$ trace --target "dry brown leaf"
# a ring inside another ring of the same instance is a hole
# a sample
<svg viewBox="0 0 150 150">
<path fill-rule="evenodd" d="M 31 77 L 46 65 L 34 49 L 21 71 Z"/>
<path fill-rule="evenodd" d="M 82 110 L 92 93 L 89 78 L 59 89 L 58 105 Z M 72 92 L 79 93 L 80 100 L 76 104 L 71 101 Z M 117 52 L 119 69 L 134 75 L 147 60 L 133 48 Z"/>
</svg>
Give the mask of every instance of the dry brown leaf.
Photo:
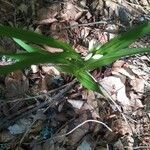
<svg viewBox="0 0 150 150">
<path fill-rule="evenodd" d="M 120 140 L 116 142 L 115 141 L 114 148 L 114 149 L 123 150 L 124 150 L 124 147 L 121 141 Z"/>
<path fill-rule="evenodd" d="M 63 52 L 63 50 L 59 48 L 55 48 L 45 45 L 44 46 L 45 50 L 51 53 L 54 53 Z"/>
<path fill-rule="evenodd" d="M 43 73 L 47 73 L 42 77 L 40 84 L 39 85 L 40 91 L 41 89 L 44 93 L 45 90 L 45 92 L 49 90 L 52 90 L 54 88 L 52 84 L 54 79 L 54 76 L 60 76 L 60 73 L 55 67 L 51 66 L 42 66 L 42 69 Z"/>
<path fill-rule="evenodd" d="M 119 68 L 121 68 L 125 63 L 125 61 L 121 60 L 119 60 L 114 63 L 113 64 L 112 69 Z"/>
<path fill-rule="evenodd" d="M 55 18 L 55 16 L 59 13 L 57 11 L 60 9 L 58 5 L 51 5 L 51 6 L 47 8 L 45 7 L 44 7 L 37 11 L 37 16 L 39 21 L 41 21 L 47 19 L 51 19 Z"/>
<path fill-rule="evenodd" d="M 16 97 L 24 95 L 28 90 L 29 88 L 29 83 L 28 79 L 25 76 L 22 71 L 18 70 L 18 71 L 13 72 L 6 76 L 5 80 L 6 90 L 6 97 L 10 98 L 11 97 Z"/>
<path fill-rule="evenodd" d="M 78 146 L 76 150 L 92 150 L 94 143 L 94 142 L 91 136 L 90 135 L 86 135 L 88 136 L 84 137 L 84 139 L 80 145 Z"/>
<path fill-rule="evenodd" d="M 79 128 L 74 131 L 74 132 L 69 135 L 68 136 L 68 140 L 67 145 L 74 145 L 82 139 L 82 136 L 83 138 L 85 134 L 92 128 L 93 128 L 93 123 L 89 124 L 91 123 L 87 123 L 85 124 Z M 70 131 L 75 127 L 86 120 L 88 120 L 90 115 L 91 115 L 90 111 L 85 111 L 81 113 L 83 114 L 81 115 L 80 115 L 78 119 L 77 119 L 72 122 L 71 123 L 69 127 L 69 131 Z"/>
<path fill-rule="evenodd" d="M 32 150 L 43 150 L 42 146 L 39 144 L 35 144 L 32 148 Z"/>
<path fill-rule="evenodd" d="M 5 130 L 4 130 L 0 132 L 0 143 L 6 143 L 13 139 L 14 139 L 14 137 L 9 131 Z"/>
<path fill-rule="evenodd" d="M 46 74 L 44 80 L 46 81 L 42 84 L 45 84 L 47 89 L 50 90 L 54 89 L 53 88 L 52 84 L 54 77 L 53 75 Z"/>
<path fill-rule="evenodd" d="M 81 31 L 81 38 L 83 38 L 83 39 L 87 37 L 89 34 L 91 29 L 88 27 L 84 27 Z"/>
<path fill-rule="evenodd" d="M 100 83 L 104 89 L 104 91 L 103 89 L 105 95 L 107 96 L 105 97 L 113 98 L 113 99 L 118 101 L 119 102 L 124 106 L 130 106 L 130 101 L 127 96 L 125 92 L 125 86 L 120 79 L 121 78 L 119 78 L 112 76 L 108 76 L 110 77 L 106 77 L 100 81 Z"/>
<path fill-rule="evenodd" d="M 74 100 L 68 99 L 70 100 L 67 100 L 74 108 L 81 109 L 85 102 L 82 100 Z"/>
<path fill-rule="evenodd" d="M 60 72 L 57 70 L 59 69 L 57 69 L 53 66 L 45 66 L 43 65 L 42 67 L 42 71 L 47 74 L 52 75 L 60 75 Z"/>
<path fill-rule="evenodd" d="M 43 146 L 42 150 L 55 150 L 55 146 L 54 141 L 50 140 L 52 141 L 47 140 L 43 145 Z"/>
<path fill-rule="evenodd" d="M 10 2 L 8 1 L 10 0 L 0 0 L 1 8 L 2 11 L 9 15 L 11 13 L 13 13 L 15 6 Z"/>
<path fill-rule="evenodd" d="M 133 104 L 131 104 L 134 111 L 135 110 L 136 110 L 140 108 L 144 108 L 144 107 L 140 99 L 133 99 L 131 103 Z"/>
<path fill-rule="evenodd" d="M 27 14 L 28 10 L 28 6 L 26 4 L 22 3 L 21 3 L 19 7 L 18 6 L 17 10 L 22 12 L 23 13 Z"/>
<path fill-rule="evenodd" d="M 110 143 L 111 142 L 118 139 L 117 137 L 119 136 L 123 136 L 127 134 L 128 134 L 132 135 L 132 131 L 136 130 L 135 129 L 134 126 L 135 125 L 130 123 L 130 125 L 123 120 L 121 119 L 117 119 L 119 120 L 113 120 L 112 124 L 111 125 L 111 130 L 112 128 L 113 132 L 111 132 L 107 130 L 106 135 L 105 133 L 105 137 L 106 141 Z"/>
<path fill-rule="evenodd" d="M 82 109 L 86 110 L 90 110 L 93 118 L 96 119 L 96 118 L 100 118 L 99 113 L 98 103 L 96 97 L 95 99 L 95 95 L 93 91 L 84 91 L 82 95 L 84 100 L 85 98 L 86 100 L 86 104 L 85 102 Z"/>
<path fill-rule="evenodd" d="M 144 93 L 144 88 L 145 84 L 144 80 L 139 78 L 134 78 L 136 79 L 131 80 L 130 85 L 131 83 L 132 87 L 136 92 L 142 94 L 140 93 Z"/>
<path fill-rule="evenodd" d="M 70 1 L 69 0 L 66 4 L 66 8 L 63 14 L 62 13 L 62 18 L 65 20 L 75 20 L 79 19 L 82 15 L 84 11 L 83 9 L 79 8 Z"/>
</svg>

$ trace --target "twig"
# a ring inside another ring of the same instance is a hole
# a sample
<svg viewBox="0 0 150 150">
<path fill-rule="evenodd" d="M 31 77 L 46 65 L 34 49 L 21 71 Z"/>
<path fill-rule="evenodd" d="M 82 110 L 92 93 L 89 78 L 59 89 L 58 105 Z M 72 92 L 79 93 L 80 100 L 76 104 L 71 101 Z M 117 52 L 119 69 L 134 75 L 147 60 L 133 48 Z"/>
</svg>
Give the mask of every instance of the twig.
<svg viewBox="0 0 150 150">
<path fill-rule="evenodd" d="M 3 102 L 3 105 L 9 103 L 14 103 L 18 101 L 26 101 L 27 100 L 40 98 L 48 95 L 58 91 L 59 90 L 63 89 L 64 88 L 70 84 L 71 83 L 67 83 L 67 84 L 60 87 L 47 92 L 48 93 L 40 94 L 35 96 L 31 96 L 24 98 L 20 98 L 12 100 L 0 100 L 0 102 Z"/>
<path fill-rule="evenodd" d="M 107 21 L 100 21 L 87 23 L 79 24 L 72 25 L 65 27 L 61 28 L 62 31 L 64 29 L 75 28 L 83 26 L 89 26 L 99 24 L 112 24 L 112 21 L 111 23 L 108 19 Z M 125 28 L 125 26 L 121 25 L 123 24 L 115 23 L 116 24 Z M 109 22 L 108 23 L 108 21 L 109 21 Z"/>
<path fill-rule="evenodd" d="M 137 7 L 142 10 L 145 14 L 147 14 L 149 13 L 145 11 L 142 6 L 138 4 L 134 4 L 129 2 L 125 0 L 126 3 L 130 5 L 131 5 L 131 7 L 135 9 L 136 8 L 137 10 Z"/>
<path fill-rule="evenodd" d="M 21 145 L 23 141 L 33 126 L 34 124 L 37 120 L 35 119 L 26 131 L 22 137 L 19 143 L 19 145 Z"/>
<path fill-rule="evenodd" d="M 144 149 L 145 150 L 145 149 L 149 150 L 150 148 L 150 146 L 140 146 L 136 147 L 133 147 L 134 150 L 138 150 L 137 149 L 139 150 Z M 124 148 L 128 148 L 127 149 L 132 147 L 125 146 Z"/>
<path fill-rule="evenodd" d="M 99 85 L 107 94 L 106 98 L 107 97 L 108 97 L 116 107 L 119 111 L 124 119 L 126 123 L 127 124 L 128 124 L 131 129 L 132 133 L 134 133 L 133 129 L 132 128 L 124 114 L 115 101 L 107 91 L 103 86 L 99 84 Z M 104 94 L 104 93 L 103 92 L 103 94 Z"/>
<path fill-rule="evenodd" d="M 56 136 L 53 137 L 48 140 L 53 140 L 54 139 L 63 137 L 68 135 L 72 133 L 79 128 L 85 124 L 89 122 L 93 122 L 101 124 L 105 126 L 108 130 L 112 132 L 112 129 L 109 127 L 104 123 L 100 121 L 96 120 L 95 120 L 89 119 L 91 120 L 87 120 L 83 122 L 74 128 L 70 131 L 65 134 L 60 135 Z"/>
<path fill-rule="evenodd" d="M 49 96 L 49 101 L 46 101 L 38 105 L 39 106 L 33 105 L 29 107 L 19 111 L 14 114 L 3 119 L 0 123 L 0 130 L 4 128 L 4 127 L 8 127 L 11 123 L 19 119 L 32 113 L 44 107 L 48 107 L 50 105 L 52 107 L 56 105 L 61 98 L 62 100 L 62 98 L 71 88 L 76 82 L 75 80 L 74 80 L 66 85 L 68 86 L 63 89 L 57 94 L 52 97 L 54 98 L 50 97 Z"/>
<path fill-rule="evenodd" d="M 77 129 L 84 125 L 85 123 L 92 122 L 98 123 L 104 125 L 108 130 L 112 132 L 112 129 L 110 128 L 104 123 L 100 121 L 96 120 L 87 120 L 77 126 L 73 129 L 67 133 L 63 135 L 60 136 L 66 136 L 72 133 L 73 132 Z"/>
<path fill-rule="evenodd" d="M 88 26 L 98 24 L 107 24 L 109 22 L 105 21 L 99 21 L 95 22 L 91 22 L 89 23 L 77 24 L 73 25 L 62 28 L 62 29 L 75 28 L 75 27 Z"/>
</svg>

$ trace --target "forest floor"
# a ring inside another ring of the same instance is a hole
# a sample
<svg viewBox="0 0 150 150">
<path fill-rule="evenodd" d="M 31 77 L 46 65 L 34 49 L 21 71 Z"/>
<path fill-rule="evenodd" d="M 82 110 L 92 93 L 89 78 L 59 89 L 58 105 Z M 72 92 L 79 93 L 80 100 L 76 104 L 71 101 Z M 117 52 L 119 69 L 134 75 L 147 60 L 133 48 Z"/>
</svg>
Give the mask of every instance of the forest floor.
<svg viewBox="0 0 150 150">
<path fill-rule="evenodd" d="M 150 150 L 150 55 L 145 54 L 132 57 L 128 57 L 118 60 L 111 65 L 93 70 L 92 74 L 103 87 L 107 91 L 108 97 L 103 97 L 99 94 L 84 88 L 72 77 L 61 72 L 54 66 L 50 64 L 45 64 L 33 65 L 23 71 L 19 70 L 5 76 L 0 75 L 0 150 L 131 150 L 135 149 L 140 150 Z M 18 27 L 44 34 L 71 44 L 81 56 L 86 56 L 90 48 L 97 44 L 103 44 L 127 29 L 150 19 L 150 2 L 147 0 L 67 0 L 21 0 L 0 0 L 0 24 Z M 13 51 L 14 52 L 23 50 L 12 41 L 14 40 L 4 37 L 0 37 L 0 52 L 2 49 L 8 52 Z M 133 47 L 146 47 L 150 46 L 150 39 L 147 35 L 140 38 L 130 46 Z M 0 65 L 7 65 L 12 61 L 5 58 L 0 58 Z M 50 52 L 57 52 L 57 50 L 44 45 L 45 49 Z"/>
</svg>

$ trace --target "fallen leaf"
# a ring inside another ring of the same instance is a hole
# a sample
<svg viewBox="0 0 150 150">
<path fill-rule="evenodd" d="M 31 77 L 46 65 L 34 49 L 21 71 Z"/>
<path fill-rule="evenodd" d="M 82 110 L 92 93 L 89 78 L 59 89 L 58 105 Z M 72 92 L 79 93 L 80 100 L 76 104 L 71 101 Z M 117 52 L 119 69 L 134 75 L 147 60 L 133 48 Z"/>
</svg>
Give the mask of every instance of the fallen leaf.
<svg viewBox="0 0 150 150">
<path fill-rule="evenodd" d="M 138 92 L 141 93 L 139 94 L 144 93 L 144 88 L 145 84 L 144 80 L 139 78 L 135 78 L 136 79 L 132 79 L 130 82 L 130 84 L 131 84 L 133 89 L 138 93 Z"/>
<path fill-rule="evenodd" d="M 11 97 L 16 97 L 24 95 L 28 90 L 29 88 L 29 82 L 25 75 L 24 76 L 23 72 L 18 70 L 18 71 L 13 72 L 6 76 L 5 80 L 6 90 L 6 97 L 10 98 Z"/>
<path fill-rule="evenodd" d="M 130 105 L 130 101 L 126 95 L 125 90 L 125 86 L 120 79 L 121 78 L 119 78 L 112 76 L 108 76 L 110 77 L 106 77 L 100 81 L 100 85 L 101 84 L 103 88 L 101 89 L 103 90 L 105 95 L 110 98 L 114 98 L 113 99 L 118 101 L 119 102 L 124 106 L 128 106 Z"/>
<path fill-rule="evenodd" d="M 74 108 L 81 109 L 83 105 L 85 102 L 81 100 L 69 100 L 71 99 L 67 100 Z"/>
<path fill-rule="evenodd" d="M 77 150 L 92 150 L 92 148 L 91 143 L 90 143 L 85 140 L 87 139 L 83 140 L 81 144 L 77 147 Z"/>
<path fill-rule="evenodd" d="M 8 130 L 4 130 L 0 132 L 0 143 L 5 143 L 9 142 L 9 141 L 14 139 L 15 138 Z"/>
<path fill-rule="evenodd" d="M 60 75 L 60 72 L 53 66 L 43 66 L 45 65 L 42 66 L 42 70 L 45 74 L 46 73 L 50 75 Z"/>
<path fill-rule="evenodd" d="M 21 4 L 17 9 L 23 13 L 27 14 L 28 10 L 27 4 L 26 6 L 24 3 L 21 3 Z"/>
</svg>

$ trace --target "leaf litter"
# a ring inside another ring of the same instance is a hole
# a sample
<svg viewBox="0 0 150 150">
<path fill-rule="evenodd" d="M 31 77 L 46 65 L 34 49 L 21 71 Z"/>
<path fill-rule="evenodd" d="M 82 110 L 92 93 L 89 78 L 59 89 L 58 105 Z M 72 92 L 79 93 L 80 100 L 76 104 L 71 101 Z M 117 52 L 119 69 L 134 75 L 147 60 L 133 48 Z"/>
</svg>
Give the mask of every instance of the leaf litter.
<svg viewBox="0 0 150 150">
<path fill-rule="evenodd" d="M 1 101 L 0 106 L 0 149 L 31 149 L 48 150 L 46 149 L 57 150 L 74 149 L 79 150 L 86 149 L 90 150 L 95 149 L 97 150 L 102 149 L 142 149 L 140 148 L 150 149 L 150 134 L 149 121 L 150 113 L 150 74 L 150 56 L 146 54 L 119 60 L 109 66 L 92 71 L 93 75 L 101 85 L 105 93 L 105 97 L 92 91 L 88 91 L 75 82 L 71 76 L 61 73 L 55 67 L 50 64 L 46 65 L 41 64 L 32 66 L 22 71 L 14 72 L 6 76 L 0 76 L 0 97 Z M 89 50 L 96 45 L 105 43 L 122 31 L 126 30 L 126 27 L 133 26 L 144 20 L 149 20 L 149 10 L 148 6 L 149 2 L 146 0 L 136 1 L 122 0 L 106 1 L 100 0 L 98 1 L 94 0 L 90 3 L 88 0 L 56 1 L 17 1 L 13 2 L 0 0 L 1 5 L 0 14 L 1 19 L 0 23 L 13 26 L 22 26 L 33 31 L 39 32 L 44 34 L 69 43 L 85 58 L 89 55 Z M 0 51 L 20 50 L 10 39 L 0 37 L 0 44 L 4 47 L 0 47 Z M 131 47 L 142 47 L 149 46 L 149 38 L 146 36 L 141 38 L 131 45 Z M 51 52 L 58 52 L 62 50 L 54 48 L 43 46 L 44 49 Z M 11 61 L 4 58 L 0 60 L 0 65 L 9 64 Z M 105 126 L 95 121 L 100 121 L 110 128 L 112 132 Z"/>
</svg>

